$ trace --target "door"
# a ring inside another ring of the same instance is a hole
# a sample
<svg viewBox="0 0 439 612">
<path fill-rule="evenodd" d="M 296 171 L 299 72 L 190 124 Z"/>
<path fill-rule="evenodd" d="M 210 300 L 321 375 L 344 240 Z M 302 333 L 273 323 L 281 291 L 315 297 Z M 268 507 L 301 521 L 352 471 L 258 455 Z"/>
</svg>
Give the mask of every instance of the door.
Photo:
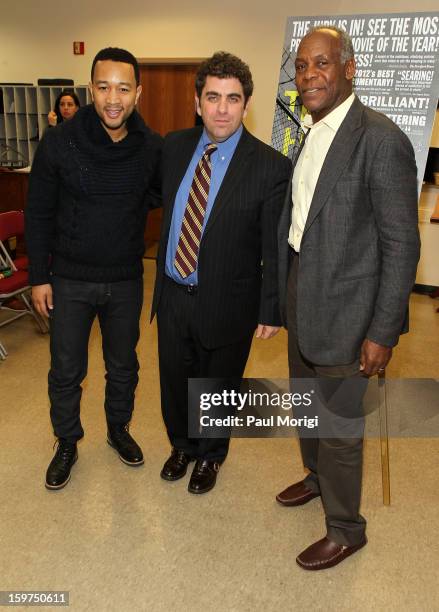
<svg viewBox="0 0 439 612">
<path fill-rule="evenodd" d="M 189 60 L 185 63 L 177 60 L 153 60 L 139 60 L 140 68 L 140 83 L 142 87 L 142 91 L 137 108 L 146 123 L 149 127 L 163 136 L 171 131 L 193 127 L 196 121 L 196 116 L 194 99 L 195 85 L 195 77 L 198 67 L 202 60 Z M 156 209 L 149 214 L 145 232 L 146 256 L 155 256 L 157 242 L 159 241 L 162 216 L 162 209 Z"/>
</svg>

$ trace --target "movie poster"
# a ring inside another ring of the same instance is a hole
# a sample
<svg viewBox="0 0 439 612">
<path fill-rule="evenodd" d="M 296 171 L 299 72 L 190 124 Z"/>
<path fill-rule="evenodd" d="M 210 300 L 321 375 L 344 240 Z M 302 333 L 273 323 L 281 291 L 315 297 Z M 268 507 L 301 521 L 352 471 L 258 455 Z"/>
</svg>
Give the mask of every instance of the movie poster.
<svg viewBox="0 0 439 612">
<path fill-rule="evenodd" d="M 366 105 L 385 114 L 408 135 L 414 147 L 418 171 L 418 184 L 422 184 L 439 93 L 439 13 L 388 13 L 382 14 L 294 17 L 288 17 L 284 42 L 272 135 L 272 145 L 292 159 L 298 149 L 302 132 L 299 123 L 306 113 L 295 88 L 294 77 L 295 73 L 294 62 L 299 42 L 311 27 L 319 25 L 334 25 L 348 32 L 352 38 L 355 54 L 357 70 L 353 87 L 360 100 Z"/>
</svg>

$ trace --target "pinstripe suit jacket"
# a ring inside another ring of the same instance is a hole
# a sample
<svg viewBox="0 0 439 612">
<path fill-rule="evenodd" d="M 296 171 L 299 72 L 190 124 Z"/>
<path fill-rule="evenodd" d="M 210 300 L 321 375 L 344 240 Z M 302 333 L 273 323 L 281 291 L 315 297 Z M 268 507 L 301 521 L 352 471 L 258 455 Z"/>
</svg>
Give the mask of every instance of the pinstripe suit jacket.
<svg viewBox="0 0 439 612">
<path fill-rule="evenodd" d="M 308 360 L 318 365 L 338 365 L 350 363 L 359 357 L 362 343 L 365 338 L 386 346 L 396 346 L 400 334 L 408 330 L 407 312 L 408 300 L 415 278 L 420 246 L 417 219 L 417 190 L 416 167 L 413 149 L 407 136 L 385 116 L 365 107 L 357 98 L 339 129 L 326 156 L 314 193 L 301 244 L 298 278 L 297 309 L 298 340 L 301 351 Z M 286 321 L 286 289 L 289 261 L 288 233 L 291 222 L 291 182 L 278 227 L 279 251 L 279 276 L 281 311 L 284 325 Z"/>
<path fill-rule="evenodd" d="M 201 342 L 208 349 L 234 343 L 254 331 L 257 324 L 280 325 L 277 277 L 277 226 L 291 172 L 291 163 L 287 158 L 254 137 L 245 128 L 217 195 L 201 241 L 198 260 L 198 330 Z M 172 133 L 165 138 L 163 157 L 163 202 L 164 210 L 157 264 L 157 273 L 152 306 L 151 320 L 159 308 L 165 270 L 165 260 L 172 215 L 176 194 L 202 133 L 202 126 Z"/>
</svg>

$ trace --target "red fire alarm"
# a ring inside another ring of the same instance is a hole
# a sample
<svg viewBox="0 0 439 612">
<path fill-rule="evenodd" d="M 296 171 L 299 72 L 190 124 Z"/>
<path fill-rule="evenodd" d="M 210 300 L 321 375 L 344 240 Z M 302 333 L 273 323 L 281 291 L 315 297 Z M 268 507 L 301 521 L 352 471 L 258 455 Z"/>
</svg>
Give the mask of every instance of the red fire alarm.
<svg viewBox="0 0 439 612">
<path fill-rule="evenodd" d="M 84 55 L 84 42 L 75 41 L 74 43 L 73 41 L 73 51 L 75 55 Z"/>
</svg>

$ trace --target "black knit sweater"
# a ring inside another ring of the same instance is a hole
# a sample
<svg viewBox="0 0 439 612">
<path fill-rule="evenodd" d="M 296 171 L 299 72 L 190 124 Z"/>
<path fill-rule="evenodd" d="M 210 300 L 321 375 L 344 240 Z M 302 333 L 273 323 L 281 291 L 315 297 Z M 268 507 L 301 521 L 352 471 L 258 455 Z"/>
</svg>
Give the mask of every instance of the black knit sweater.
<svg viewBox="0 0 439 612">
<path fill-rule="evenodd" d="M 46 132 L 37 149 L 30 176 L 28 201 L 25 213 L 26 225 L 26 244 L 30 262 L 29 277 L 32 285 L 49 283 L 51 273 L 67 278 L 95 282 L 110 282 L 137 278 L 142 275 L 143 238 L 147 209 L 159 205 L 161 138 L 146 126 L 136 110 L 127 121 L 128 135 L 120 142 L 114 143 L 102 126 L 93 106 L 81 107 L 72 119 Z"/>
</svg>

